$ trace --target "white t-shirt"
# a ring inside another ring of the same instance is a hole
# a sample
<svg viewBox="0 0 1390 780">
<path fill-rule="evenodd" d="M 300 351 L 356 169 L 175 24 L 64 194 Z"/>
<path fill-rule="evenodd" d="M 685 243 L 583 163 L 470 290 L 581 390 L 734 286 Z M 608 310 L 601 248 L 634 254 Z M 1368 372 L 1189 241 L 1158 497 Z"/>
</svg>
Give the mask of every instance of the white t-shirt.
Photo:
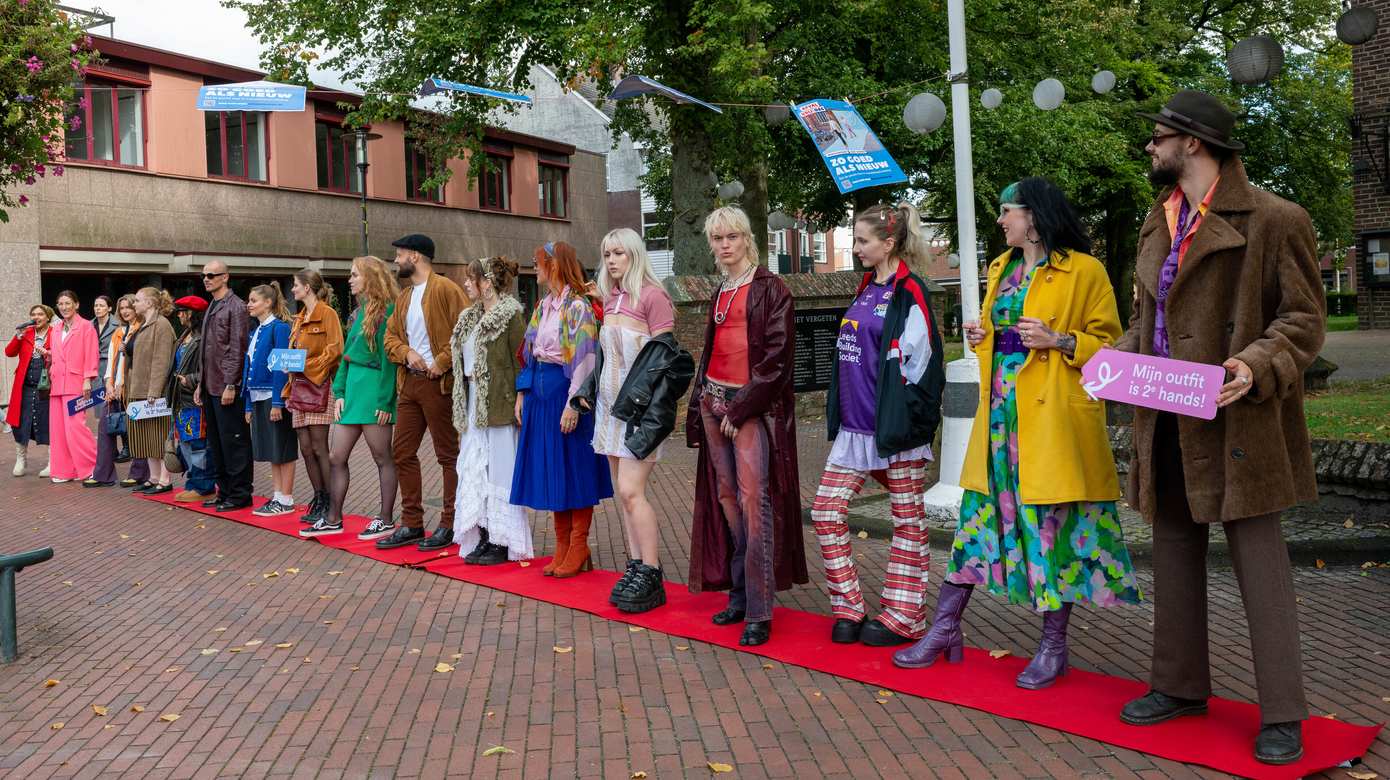
<svg viewBox="0 0 1390 780">
<path fill-rule="evenodd" d="M 422 357 L 427 367 L 432 368 L 434 364 L 434 360 L 430 341 L 423 310 L 423 300 L 428 281 L 413 286 L 411 299 L 407 314 L 407 334 L 410 348 Z"/>
</svg>

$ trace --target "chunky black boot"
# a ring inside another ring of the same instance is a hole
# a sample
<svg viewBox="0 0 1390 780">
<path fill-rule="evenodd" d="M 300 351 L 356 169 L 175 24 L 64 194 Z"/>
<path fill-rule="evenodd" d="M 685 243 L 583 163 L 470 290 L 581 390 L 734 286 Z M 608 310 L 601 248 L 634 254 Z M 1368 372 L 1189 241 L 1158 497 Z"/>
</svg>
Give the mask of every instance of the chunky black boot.
<svg viewBox="0 0 1390 780">
<path fill-rule="evenodd" d="M 463 557 L 465 564 L 477 564 L 479 557 L 486 553 L 490 545 L 488 532 L 486 528 L 480 528 L 480 538 L 476 547 Z"/>
<path fill-rule="evenodd" d="M 636 572 L 637 567 L 642 563 L 640 559 L 629 559 L 626 565 L 625 572 L 615 584 L 610 594 L 609 603 L 614 606 L 618 605 L 624 591 L 629 589 L 633 582 Z"/>
<path fill-rule="evenodd" d="M 630 586 L 620 594 L 616 605 L 619 610 L 628 613 L 642 613 L 664 605 L 666 601 L 663 571 L 658 567 L 654 567 L 638 562 Z"/>
<path fill-rule="evenodd" d="M 505 546 L 488 543 L 485 550 L 479 555 L 475 561 L 476 565 L 499 565 L 507 562 L 509 558 L 509 549 Z"/>
</svg>

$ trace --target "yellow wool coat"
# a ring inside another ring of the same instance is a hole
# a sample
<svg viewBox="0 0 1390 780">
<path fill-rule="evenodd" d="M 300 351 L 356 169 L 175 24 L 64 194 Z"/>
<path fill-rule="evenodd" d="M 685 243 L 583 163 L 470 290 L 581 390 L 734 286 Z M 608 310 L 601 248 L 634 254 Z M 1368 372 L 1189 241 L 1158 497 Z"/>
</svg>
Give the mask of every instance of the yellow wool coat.
<svg viewBox="0 0 1390 780">
<path fill-rule="evenodd" d="M 1120 487 L 1107 432 L 1104 403 L 1091 400 L 1082 388 L 1080 368 L 1101 348 L 1112 344 L 1122 335 L 1115 295 L 1104 267 L 1096 258 L 1079 252 L 1054 252 L 1049 265 L 1038 267 L 1025 298 L 1023 316 L 1037 318 L 1058 333 L 1076 336 L 1077 344 L 1074 356 L 1069 358 L 1057 350 L 1032 350 L 1018 374 L 1016 388 L 1018 431 L 1020 499 L 1023 503 L 1044 505 L 1080 501 L 1108 501 L 1120 498 Z M 974 350 L 980 363 L 981 381 L 978 404 L 961 479 L 961 487 L 989 495 L 989 427 L 994 329 L 989 313 L 1009 257 L 1008 252 L 990 263 L 981 320 L 986 337 Z"/>
</svg>

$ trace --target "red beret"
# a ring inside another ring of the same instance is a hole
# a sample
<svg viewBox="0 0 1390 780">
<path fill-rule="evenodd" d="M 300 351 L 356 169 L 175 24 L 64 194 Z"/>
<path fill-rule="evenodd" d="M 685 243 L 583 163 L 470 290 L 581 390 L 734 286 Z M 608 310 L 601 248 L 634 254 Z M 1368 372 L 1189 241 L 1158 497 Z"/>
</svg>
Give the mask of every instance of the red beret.
<svg viewBox="0 0 1390 780">
<path fill-rule="evenodd" d="M 174 303 L 175 307 L 200 312 L 204 312 L 209 308 L 209 303 L 203 298 L 194 295 L 190 295 L 177 299 Z"/>
</svg>

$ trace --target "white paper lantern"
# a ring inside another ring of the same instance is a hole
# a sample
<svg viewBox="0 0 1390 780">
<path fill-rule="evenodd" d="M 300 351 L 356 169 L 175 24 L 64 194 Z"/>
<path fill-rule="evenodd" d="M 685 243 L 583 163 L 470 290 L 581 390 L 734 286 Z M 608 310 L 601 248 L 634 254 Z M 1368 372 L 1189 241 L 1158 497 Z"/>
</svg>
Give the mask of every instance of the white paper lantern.
<svg viewBox="0 0 1390 780">
<path fill-rule="evenodd" d="M 997 108 L 1002 104 L 1003 98 L 1003 93 L 999 90 L 994 88 L 990 88 L 983 91 L 980 96 L 980 100 L 981 104 L 984 108 L 992 110 Z"/>
<path fill-rule="evenodd" d="M 1060 107 L 1065 97 L 1065 88 L 1059 80 L 1054 78 L 1049 78 L 1038 82 L 1033 92 L 1033 102 L 1040 110 L 1050 111 Z"/>
<path fill-rule="evenodd" d="M 726 202 L 732 201 L 738 199 L 745 191 L 744 185 L 739 181 L 735 180 L 718 185 L 717 191 L 719 199 Z"/>
<path fill-rule="evenodd" d="M 1098 94 L 1105 94 L 1111 91 L 1114 87 L 1116 83 L 1116 76 L 1112 71 L 1106 70 L 1101 70 L 1094 75 L 1091 82 L 1092 90 Z"/>
<path fill-rule="evenodd" d="M 767 225 L 768 229 L 777 231 L 788 230 L 795 226 L 796 221 L 781 211 L 775 211 L 768 214 L 767 221 Z"/>
<path fill-rule="evenodd" d="M 1232 82 L 1243 84 L 1257 84 L 1267 82 L 1278 76 L 1281 70 L 1284 59 L 1284 51 L 1275 39 L 1266 35 L 1256 35 L 1240 41 L 1230 50 L 1227 59 L 1228 69 Z"/>
<path fill-rule="evenodd" d="M 946 107 L 940 98 L 930 93 L 922 93 L 915 96 L 908 102 L 903 111 L 903 120 L 906 126 L 915 133 L 923 134 L 936 130 L 944 123 L 946 115 Z"/>
<path fill-rule="evenodd" d="M 790 109 L 785 105 L 772 105 L 765 107 L 764 111 L 765 121 L 770 126 L 778 126 L 784 123 L 791 118 Z"/>
<path fill-rule="evenodd" d="M 948 267 L 954 269 L 960 267 L 960 256 L 956 253 L 950 253 L 948 256 Z"/>
<path fill-rule="evenodd" d="M 1375 36 L 1378 28 L 1378 15 L 1374 8 L 1367 5 L 1362 5 L 1347 9 L 1339 18 L 1336 24 L 1336 34 L 1339 40 L 1349 45 L 1359 45 L 1365 43 Z"/>
</svg>

